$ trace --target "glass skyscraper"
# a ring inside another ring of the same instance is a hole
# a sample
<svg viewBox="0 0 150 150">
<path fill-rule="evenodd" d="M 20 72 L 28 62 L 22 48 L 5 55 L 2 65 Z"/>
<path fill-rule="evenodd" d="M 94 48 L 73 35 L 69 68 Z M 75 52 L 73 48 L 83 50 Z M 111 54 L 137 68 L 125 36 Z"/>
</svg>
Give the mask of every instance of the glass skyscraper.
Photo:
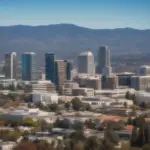
<svg viewBox="0 0 150 150">
<path fill-rule="evenodd" d="M 36 80 L 36 76 L 35 63 L 35 56 L 36 54 L 32 52 L 27 52 L 23 54 L 22 55 L 22 80 L 27 81 Z"/>
<path fill-rule="evenodd" d="M 110 51 L 108 46 L 101 46 L 98 51 L 98 60 L 97 73 L 103 74 L 101 73 L 103 73 L 103 69 L 106 67 L 111 67 L 110 60 Z"/>
<path fill-rule="evenodd" d="M 49 80 L 53 83 L 57 82 L 56 81 L 56 73 L 55 58 L 55 54 L 53 53 L 46 53 L 45 56 L 45 68 L 46 80 Z"/>
</svg>

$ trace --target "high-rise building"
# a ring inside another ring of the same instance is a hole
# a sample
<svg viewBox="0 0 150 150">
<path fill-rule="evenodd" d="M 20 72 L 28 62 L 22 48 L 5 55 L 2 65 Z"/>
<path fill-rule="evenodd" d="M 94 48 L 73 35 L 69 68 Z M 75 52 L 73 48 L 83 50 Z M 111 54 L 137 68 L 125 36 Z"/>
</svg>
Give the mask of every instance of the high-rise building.
<svg viewBox="0 0 150 150">
<path fill-rule="evenodd" d="M 56 82 L 55 83 L 58 90 L 60 90 L 61 86 L 63 85 L 66 80 L 66 68 L 67 64 L 66 66 L 66 61 L 62 60 L 57 60 L 56 63 Z"/>
<path fill-rule="evenodd" d="M 141 76 L 149 76 L 150 74 L 150 66 L 143 65 L 142 67 L 141 65 L 138 71 L 138 75 Z"/>
<path fill-rule="evenodd" d="M 73 68 L 73 66 L 71 62 L 67 61 L 66 62 L 66 78 L 67 80 L 71 80 L 72 76 L 71 78 L 71 72 Z"/>
<path fill-rule="evenodd" d="M 4 68 L 5 72 L 5 77 L 8 79 L 15 79 L 16 77 L 16 64 L 17 66 L 16 61 L 16 52 L 11 52 L 13 53 L 5 54 L 5 70 Z"/>
<path fill-rule="evenodd" d="M 97 73 L 103 74 L 101 73 L 103 73 L 103 69 L 106 67 L 109 68 L 107 67 L 111 67 L 110 60 L 110 51 L 108 47 L 109 46 L 101 46 L 98 51 L 98 58 Z"/>
<path fill-rule="evenodd" d="M 27 81 L 36 80 L 36 73 L 35 58 L 36 54 L 32 52 L 27 52 L 23 54 L 22 55 L 22 80 Z"/>
<path fill-rule="evenodd" d="M 53 53 L 46 53 L 45 56 L 45 68 L 46 80 L 49 80 L 53 83 L 55 83 L 56 79 L 56 71 L 55 67 L 56 69 L 55 62 L 55 54 Z"/>
<path fill-rule="evenodd" d="M 93 75 L 95 74 L 95 70 L 94 57 L 92 53 L 90 52 L 82 52 L 78 57 L 78 73 L 85 73 Z"/>
</svg>

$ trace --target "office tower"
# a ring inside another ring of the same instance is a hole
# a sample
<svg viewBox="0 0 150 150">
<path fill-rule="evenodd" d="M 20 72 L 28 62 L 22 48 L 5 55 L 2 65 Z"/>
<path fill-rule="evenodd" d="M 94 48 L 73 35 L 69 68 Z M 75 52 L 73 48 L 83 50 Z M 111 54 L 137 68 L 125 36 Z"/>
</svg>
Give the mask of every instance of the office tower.
<svg viewBox="0 0 150 150">
<path fill-rule="evenodd" d="M 71 62 L 66 61 L 66 78 L 67 80 L 71 80 L 72 76 L 71 78 L 71 72 L 73 68 L 73 66 Z"/>
<path fill-rule="evenodd" d="M 66 66 L 66 61 L 62 60 L 57 60 L 56 63 L 56 80 L 55 85 L 56 83 L 57 90 L 60 90 L 61 86 L 63 85 L 66 80 L 66 68 L 67 64 Z"/>
<path fill-rule="evenodd" d="M 37 76 L 36 72 L 35 59 L 36 54 L 32 52 L 27 52 L 23 54 L 22 55 L 22 80 L 27 81 L 36 80 L 36 74 Z"/>
<path fill-rule="evenodd" d="M 141 65 L 138 71 L 139 76 L 149 76 L 150 74 L 150 66 L 143 65 L 142 67 Z"/>
<path fill-rule="evenodd" d="M 45 68 L 46 80 L 49 80 L 53 83 L 55 83 L 56 77 L 55 72 L 56 74 L 56 70 L 55 67 L 56 69 L 55 62 L 55 54 L 53 53 L 46 53 L 45 56 Z"/>
<path fill-rule="evenodd" d="M 98 60 L 97 73 L 103 74 L 101 73 L 103 73 L 103 69 L 106 67 L 111 67 L 110 60 L 110 51 L 108 47 L 109 46 L 101 46 L 98 51 Z"/>
<path fill-rule="evenodd" d="M 9 54 L 5 54 L 5 78 L 10 79 L 15 79 L 16 77 L 16 54 L 17 53 L 13 52 Z"/>
<path fill-rule="evenodd" d="M 78 73 L 84 73 L 94 75 L 95 74 L 95 70 L 94 57 L 92 53 L 90 52 L 82 52 L 78 57 Z"/>
</svg>

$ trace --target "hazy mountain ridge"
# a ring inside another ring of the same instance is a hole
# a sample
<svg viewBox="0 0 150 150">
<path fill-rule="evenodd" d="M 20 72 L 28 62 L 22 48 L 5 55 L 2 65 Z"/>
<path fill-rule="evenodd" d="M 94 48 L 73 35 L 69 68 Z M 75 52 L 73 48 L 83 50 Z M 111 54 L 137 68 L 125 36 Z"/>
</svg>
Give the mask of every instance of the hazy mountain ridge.
<svg viewBox="0 0 150 150">
<path fill-rule="evenodd" d="M 50 51 L 55 52 L 58 56 L 63 57 L 74 57 L 80 52 L 89 49 L 95 54 L 97 50 L 100 45 L 108 45 L 110 48 L 113 54 L 119 53 L 138 52 L 150 52 L 150 41 L 149 43 L 150 36 L 150 29 L 144 30 L 139 30 L 130 28 L 106 29 L 92 29 L 81 27 L 71 24 L 55 24 L 57 25 L 37 26 L 30 26 L 20 25 L 4 27 L 0 26 L 0 47 L 1 55 L 7 52 L 14 51 L 21 53 L 25 51 L 33 51 L 39 53 L 44 53 Z"/>
</svg>

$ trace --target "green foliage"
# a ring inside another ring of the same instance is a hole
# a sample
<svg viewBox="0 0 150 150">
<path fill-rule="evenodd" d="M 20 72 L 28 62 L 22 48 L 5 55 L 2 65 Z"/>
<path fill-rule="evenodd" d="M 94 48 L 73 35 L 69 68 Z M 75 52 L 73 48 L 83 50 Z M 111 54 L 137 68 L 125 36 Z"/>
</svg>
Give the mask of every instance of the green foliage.
<svg viewBox="0 0 150 150">
<path fill-rule="evenodd" d="M 126 99 L 135 101 L 135 94 L 133 94 L 128 91 L 127 90 L 125 97 Z"/>
<path fill-rule="evenodd" d="M 58 104 L 54 103 L 48 106 L 50 110 L 54 112 L 58 111 L 59 107 L 58 108 Z"/>
<path fill-rule="evenodd" d="M 119 139 L 118 135 L 114 132 L 111 125 L 108 125 L 105 132 L 104 139 L 106 139 L 110 142 L 115 145 L 118 144 L 119 140 Z"/>
<path fill-rule="evenodd" d="M 141 147 L 145 144 L 145 139 L 144 130 L 144 126 L 142 125 L 139 129 L 139 135 L 137 140 L 137 144 L 140 148 Z"/>
<path fill-rule="evenodd" d="M 141 108 L 143 109 L 147 109 L 147 103 L 146 102 L 142 102 L 140 105 Z"/>
<path fill-rule="evenodd" d="M 65 105 L 66 110 L 70 111 L 69 110 L 71 106 L 71 103 L 70 102 L 66 102 Z"/>
<path fill-rule="evenodd" d="M 34 127 L 40 127 L 40 123 L 36 121 L 34 121 L 31 119 L 26 119 L 22 120 L 21 124 L 25 126 Z"/>
<path fill-rule="evenodd" d="M 129 125 L 133 125 L 133 121 L 131 117 L 130 115 L 127 121 L 128 126 Z"/>
<path fill-rule="evenodd" d="M 85 145 L 85 150 L 91 150 L 100 149 L 101 145 L 100 142 L 97 137 L 93 136 L 92 136 L 88 138 L 87 139 Z"/>
<path fill-rule="evenodd" d="M 77 130 L 77 131 L 71 134 L 70 137 L 74 142 L 80 141 L 84 141 L 85 140 L 85 136 L 84 135 L 83 130 Z"/>
<path fill-rule="evenodd" d="M 85 124 L 87 127 L 87 128 L 94 129 L 95 128 L 95 124 L 93 123 L 91 119 L 90 119 L 86 121 Z"/>
<path fill-rule="evenodd" d="M 77 142 L 74 147 L 74 150 L 84 150 L 84 144 L 81 142 Z"/>
<path fill-rule="evenodd" d="M 0 130 L 0 139 L 2 139 L 4 141 L 16 141 L 21 135 L 22 134 L 18 131 L 17 130 L 15 131 L 2 130 L 1 132 Z"/>
<path fill-rule="evenodd" d="M 71 102 L 72 104 L 73 109 L 77 111 L 79 111 L 82 106 L 82 103 L 79 98 L 73 98 Z"/>
<path fill-rule="evenodd" d="M 142 148 L 142 150 L 150 150 L 150 144 L 145 144 Z"/>
<path fill-rule="evenodd" d="M 131 141 L 130 139 L 131 146 L 136 146 L 137 144 L 137 140 L 139 135 L 137 127 L 134 127 L 132 131 Z"/>
</svg>

